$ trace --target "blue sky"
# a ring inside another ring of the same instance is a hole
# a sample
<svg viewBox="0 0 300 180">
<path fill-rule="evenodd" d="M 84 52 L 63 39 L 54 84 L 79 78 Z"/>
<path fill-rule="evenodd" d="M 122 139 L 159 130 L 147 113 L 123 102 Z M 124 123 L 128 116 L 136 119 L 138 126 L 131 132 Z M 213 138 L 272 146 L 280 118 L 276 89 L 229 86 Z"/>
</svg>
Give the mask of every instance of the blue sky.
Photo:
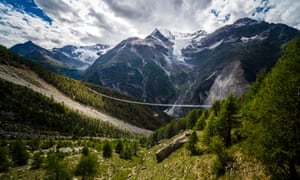
<svg viewBox="0 0 300 180">
<path fill-rule="evenodd" d="M 100 43 L 113 45 L 124 39 L 134 36 L 144 37 L 156 28 L 164 28 L 179 32 L 193 32 L 201 29 L 206 31 L 211 32 L 222 26 L 232 23 L 238 19 L 244 17 L 249 17 L 260 20 L 264 20 L 275 23 L 283 23 L 296 28 L 300 29 L 300 0 L 294 0 L 202 0 L 121 0 L 35 0 L 0 0 L 0 40 L 1 44 L 9 47 L 15 44 L 24 42 L 28 40 L 47 48 L 60 47 L 67 44 L 78 45 L 87 45 Z"/>
<path fill-rule="evenodd" d="M 31 15 L 40 17 L 40 18 L 49 23 L 53 22 L 52 21 L 51 18 L 50 18 L 44 13 L 42 9 L 39 8 L 33 0 L 3 0 L 2 2 L 8 5 L 12 5 L 15 9 L 25 13 L 31 14 Z"/>
</svg>

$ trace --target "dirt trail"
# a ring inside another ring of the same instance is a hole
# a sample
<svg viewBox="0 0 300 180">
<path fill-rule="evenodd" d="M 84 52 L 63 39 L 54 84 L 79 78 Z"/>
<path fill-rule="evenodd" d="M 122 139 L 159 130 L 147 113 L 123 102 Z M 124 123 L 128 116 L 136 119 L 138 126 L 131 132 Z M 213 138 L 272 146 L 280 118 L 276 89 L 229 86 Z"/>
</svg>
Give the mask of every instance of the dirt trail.
<svg viewBox="0 0 300 180">
<path fill-rule="evenodd" d="M 152 132 L 149 130 L 143 129 L 124 122 L 118 119 L 100 112 L 96 110 L 91 107 L 83 105 L 73 100 L 45 81 L 39 77 L 36 73 L 32 71 L 27 68 L 22 69 L 4 65 L 0 65 L 0 78 L 19 85 L 25 86 L 48 97 L 52 98 L 56 101 L 65 105 L 84 114 L 97 119 L 109 122 L 113 124 L 122 129 L 125 129 L 129 131 L 141 134 L 149 135 Z"/>
</svg>

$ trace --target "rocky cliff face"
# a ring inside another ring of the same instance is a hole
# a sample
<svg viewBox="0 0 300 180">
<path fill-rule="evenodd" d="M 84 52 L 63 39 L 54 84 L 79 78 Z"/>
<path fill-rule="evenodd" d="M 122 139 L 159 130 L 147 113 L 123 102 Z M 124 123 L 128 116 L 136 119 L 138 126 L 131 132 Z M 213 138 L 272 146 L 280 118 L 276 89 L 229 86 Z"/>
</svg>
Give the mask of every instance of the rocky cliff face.
<svg viewBox="0 0 300 180">
<path fill-rule="evenodd" d="M 156 29 L 148 36 L 143 39 L 139 38 L 129 38 L 123 41 L 96 60 L 85 72 L 82 79 L 85 81 L 91 82 L 105 86 L 126 94 L 137 97 L 141 101 L 164 103 L 189 104 L 210 104 L 219 99 L 223 99 L 231 92 L 239 96 L 246 92 L 251 82 L 255 80 L 257 73 L 263 68 L 269 70 L 273 67 L 277 60 L 285 43 L 289 41 L 296 36 L 300 36 L 299 30 L 287 26 L 282 24 L 275 24 L 243 18 L 230 25 L 225 26 L 212 33 L 208 34 L 201 30 L 194 33 L 174 33 L 167 30 Z M 186 110 L 174 108 L 166 109 L 169 114 L 181 115 Z"/>
</svg>

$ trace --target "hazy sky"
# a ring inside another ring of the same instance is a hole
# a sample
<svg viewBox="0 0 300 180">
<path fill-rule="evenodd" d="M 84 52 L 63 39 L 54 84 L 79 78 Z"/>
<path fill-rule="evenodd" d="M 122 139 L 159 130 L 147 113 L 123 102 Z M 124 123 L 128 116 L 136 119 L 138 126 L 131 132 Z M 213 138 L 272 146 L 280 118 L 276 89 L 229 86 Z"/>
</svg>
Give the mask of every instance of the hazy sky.
<svg viewBox="0 0 300 180">
<path fill-rule="evenodd" d="M 89 45 L 99 43 L 112 45 L 117 43 L 122 40 L 133 36 L 144 37 L 153 31 L 155 27 L 162 28 L 166 28 L 172 31 L 183 32 L 193 32 L 201 29 L 210 32 L 221 26 L 232 23 L 243 16 L 275 23 L 285 23 L 300 30 L 300 0 L 0 0 L 0 44 L 10 47 L 15 44 L 31 40 L 35 43 L 46 48 L 60 47 L 68 44 L 77 45 Z"/>
</svg>

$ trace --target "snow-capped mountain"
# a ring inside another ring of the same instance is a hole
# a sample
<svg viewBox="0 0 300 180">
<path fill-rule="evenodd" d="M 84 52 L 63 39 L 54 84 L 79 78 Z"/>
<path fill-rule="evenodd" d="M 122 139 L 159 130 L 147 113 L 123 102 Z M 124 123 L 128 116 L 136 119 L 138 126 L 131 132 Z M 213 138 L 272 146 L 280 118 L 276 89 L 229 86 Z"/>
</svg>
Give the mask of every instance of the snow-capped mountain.
<svg viewBox="0 0 300 180">
<path fill-rule="evenodd" d="M 300 36 L 300 31 L 282 24 L 274 24 L 247 18 L 243 18 L 230 25 L 226 25 L 212 33 L 208 34 L 201 30 L 194 33 L 175 33 L 168 30 L 156 29 L 144 39 L 136 38 L 128 38 L 120 43 L 98 59 L 86 71 L 83 76 L 83 80 L 99 84 L 139 98 L 149 102 L 155 102 L 185 104 L 210 104 L 217 99 L 224 99 L 231 92 L 239 96 L 247 91 L 250 83 L 255 80 L 256 75 L 261 68 L 266 68 L 268 71 L 275 64 L 281 52 L 282 46 L 296 36 Z M 167 110 L 171 114 L 176 114 L 179 112 L 174 108 Z"/>
<path fill-rule="evenodd" d="M 157 28 L 147 37 L 155 37 L 158 39 L 164 39 L 161 41 L 167 41 L 169 42 L 167 45 L 169 49 L 169 54 L 170 58 L 176 60 L 180 61 L 184 61 L 184 57 L 182 54 L 182 50 L 192 43 L 193 42 L 197 42 L 201 40 L 202 38 L 206 37 L 207 33 L 205 31 L 201 30 L 198 31 L 193 33 L 186 33 L 176 32 L 172 32 L 169 30 L 167 29 Z"/>
<path fill-rule="evenodd" d="M 97 44 L 96 45 L 86 46 L 78 46 L 68 45 L 61 48 L 53 48 L 53 52 L 54 51 L 60 52 L 67 56 L 71 58 L 76 59 L 85 63 L 91 64 L 95 62 L 94 61 L 106 52 L 110 47 L 109 45 Z"/>
<path fill-rule="evenodd" d="M 61 48 L 53 48 L 52 50 L 48 50 L 39 46 L 35 44 L 31 41 L 29 41 L 22 44 L 18 44 L 12 47 L 11 50 L 20 55 L 50 70 L 76 79 L 80 79 L 83 73 L 92 63 L 109 49 L 109 46 L 107 45 L 98 44 L 90 46 L 76 46 L 68 45 Z"/>
</svg>

